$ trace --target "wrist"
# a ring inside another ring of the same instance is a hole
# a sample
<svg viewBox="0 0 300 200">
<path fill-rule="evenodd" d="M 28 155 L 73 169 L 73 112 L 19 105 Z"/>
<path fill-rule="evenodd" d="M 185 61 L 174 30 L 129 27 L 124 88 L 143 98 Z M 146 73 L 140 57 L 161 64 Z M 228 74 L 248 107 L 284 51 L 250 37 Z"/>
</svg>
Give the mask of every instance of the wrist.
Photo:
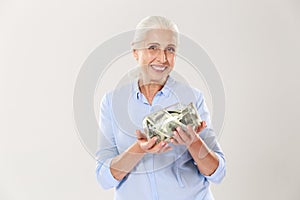
<svg viewBox="0 0 300 200">
<path fill-rule="evenodd" d="M 202 141 L 200 137 L 197 135 L 196 136 L 193 140 L 188 146 L 188 149 L 190 149 L 194 147 L 199 145 L 200 147 L 202 145 Z"/>
<path fill-rule="evenodd" d="M 135 153 L 146 154 L 146 153 L 141 147 L 138 141 L 136 141 L 133 146 L 134 146 L 134 151 Z"/>
</svg>

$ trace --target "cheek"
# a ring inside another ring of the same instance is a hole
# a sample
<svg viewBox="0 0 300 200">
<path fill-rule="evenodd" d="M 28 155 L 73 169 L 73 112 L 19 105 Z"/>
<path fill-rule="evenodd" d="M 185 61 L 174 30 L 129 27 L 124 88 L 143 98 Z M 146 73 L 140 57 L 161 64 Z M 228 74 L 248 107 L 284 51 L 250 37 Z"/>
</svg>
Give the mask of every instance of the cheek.
<svg viewBox="0 0 300 200">
<path fill-rule="evenodd" d="M 145 64 L 149 64 L 155 60 L 155 57 L 150 56 L 148 55 L 144 55 L 141 60 L 141 63 Z"/>
<path fill-rule="evenodd" d="M 168 61 L 171 66 L 173 66 L 175 62 L 175 57 L 171 58 L 168 58 Z"/>
</svg>

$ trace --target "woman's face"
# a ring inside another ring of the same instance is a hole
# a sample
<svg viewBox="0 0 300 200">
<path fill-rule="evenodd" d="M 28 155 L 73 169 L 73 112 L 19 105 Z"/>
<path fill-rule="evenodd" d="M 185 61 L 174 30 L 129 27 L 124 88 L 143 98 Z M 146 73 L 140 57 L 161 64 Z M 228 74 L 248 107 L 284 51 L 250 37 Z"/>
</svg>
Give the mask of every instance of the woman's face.
<svg viewBox="0 0 300 200">
<path fill-rule="evenodd" d="M 133 50 L 133 54 L 139 65 L 141 67 L 143 83 L 145 84 L 150 83 L 160 83 L 158 84 L 164 83 L 167 77 L 174 67 L 176 54 L 176 40 L 173 32 L 169 30 L 157 29 L 153 29 L 155 30 L 148 31 L 146 35 L 145 40 L 140 42 L 139 48 Z"/>
</svg>

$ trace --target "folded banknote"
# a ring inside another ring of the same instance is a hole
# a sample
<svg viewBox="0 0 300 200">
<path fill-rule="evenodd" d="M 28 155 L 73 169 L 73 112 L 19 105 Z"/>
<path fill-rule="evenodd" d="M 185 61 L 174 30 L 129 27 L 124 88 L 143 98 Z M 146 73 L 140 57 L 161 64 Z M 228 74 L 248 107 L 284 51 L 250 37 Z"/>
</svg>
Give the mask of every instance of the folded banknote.
<svg viewBox="0 0 300 200">
<path fill-rule="evenodd" d="M 150 114 L 145 117 L 143 121 L 143 127 L 148 140 L 149 139 L 155 136 L 158 138 L 157 142 L 164 141 L 168 141 L 173 137 L 173 132 L 177 127 L 181 127 L 184 130 L 186 130 L 186 126 L 190 124 L 194 129 L 201 124 L 202 121 L 194 104 L 192 102 L 186 106 L 181 105 L 183 104 L 178 103 L 163 109 Z"/>
</svg>

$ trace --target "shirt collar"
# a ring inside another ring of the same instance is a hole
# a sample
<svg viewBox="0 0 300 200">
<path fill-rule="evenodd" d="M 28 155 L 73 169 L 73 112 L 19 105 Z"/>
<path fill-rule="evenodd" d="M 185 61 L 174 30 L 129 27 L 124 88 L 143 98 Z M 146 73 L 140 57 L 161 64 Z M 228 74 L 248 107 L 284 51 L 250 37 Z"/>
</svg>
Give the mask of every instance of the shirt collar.
<svg viewBox="0 0 300 200">
<path fill-rule="evenodd" d="M 163 87 L 159 92 L 160 93 L 163 95 L 165 95 L 167 98 L 170 94 L 171 89 L 172 85 L 176 82 L 170 75 L 167 78 L 167 80 Z M 132 85 L 133 93 L 136 99 L 139 99 L 140 98 L 142 93 L 141 92 L 138 85 L 138 81 L 139 79 L 137 78 L 133 81 Z"/>
</svg>

